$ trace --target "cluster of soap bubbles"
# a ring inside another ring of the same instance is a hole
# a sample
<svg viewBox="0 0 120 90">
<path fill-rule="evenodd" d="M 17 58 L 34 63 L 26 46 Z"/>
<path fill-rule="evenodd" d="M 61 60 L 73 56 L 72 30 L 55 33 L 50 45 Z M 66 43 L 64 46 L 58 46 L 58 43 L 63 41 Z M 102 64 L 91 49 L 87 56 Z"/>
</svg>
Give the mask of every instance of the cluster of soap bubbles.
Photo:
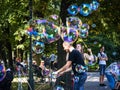
<svg viewBox="0 0 120 90">
<path fill-rule="evenodd" d="M 89 26 L 87 23 L 82 23 L 81 19 L 80 19 L 77 17 L 68 17 L 66 20 L 66 27 L 61 25 L 59 26 L 56 25 L 52 22 L 45 19 L 40 19 L 30 20 L 29 25 L 28 29 L 27 27 L 27 32 L 28 34 L 34 36 L 32 37 L 33 39 L 33 43 L 32 48 L 35 53 L 38 54 L 42 53 L 44 51 L 45 45 L 44 45 L 45 43 L 49 44 L 56 41 L 61 38 L 64 42 L 65 41 L 72 43 L 76 41 L 78 37 L 82 38 L 86 38 L 88 35 L 88 31 L 90 27 Z M 54 15 L 54 16 L 51 17 L 56 20 L 57 17 L 58 19 L 58 17 Z"/>
<path fill-rule="evenodd" d="M 67 10 L 70 15 L 75 15 L 79 13 L 80 14 L 84 16 L 87 16 L 91 14 L 92 12 L 97 10 L 100 4 L 95 0 L 94 0 L 89 4 L 82 4 L 81 6 L 73 5 L 69 6 Z"/>
<path fill-rule="evenodd" d="M 41 19 L 37 19 L 35 20 L 31 20 L 29 23 L 30 27 L 27 28 L 27 32 L 29 35 L 33 35 L 34 39 L 32 40 L 34 40 L 32 46 L 32 50 L 37 54 L 39 54 L 43 52 L 45 47 L 45 45 L 43 44 L 47 43 L 48 43 L 48 44 L 53 42 L 59 39 L 60 37 L 58 33 L 58 32 L 60 28 L 53 23 L 48 21 L 49 20 Z"/>
<path fill-rule="evenodd" d="M 88 32 L 90 28 L 90 26 L 86 23 L 82 23 L 82 21 L 77 17 L 68 17 L 66 21 L 66 25 L 71 29 L 71 28 L 75 30 L 73 31 L 77 31 L 75 32 L 79 34 L 77 36 L 76 34 L 76 38 L 78 36 L 81 38 L 86 38 L 88 36 Z M 74 40 L 76 40 L 75 38 Z"/>
</svg>

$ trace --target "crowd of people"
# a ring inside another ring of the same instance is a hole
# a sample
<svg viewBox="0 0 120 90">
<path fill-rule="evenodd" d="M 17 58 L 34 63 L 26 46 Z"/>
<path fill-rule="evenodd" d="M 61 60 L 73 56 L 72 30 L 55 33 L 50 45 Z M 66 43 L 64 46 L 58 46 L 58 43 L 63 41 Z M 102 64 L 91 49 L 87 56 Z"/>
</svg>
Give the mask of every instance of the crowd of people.
<svg viewBox="0 0 120 90">
<path fill-rule="evenodd" d="M 67 57 L 66 64 L 61 68 L 55 72 L 53 73 L 56 74 L 58 75 L 56 76 L 60 76 L 62 75 L 71 69 L 68 69 L 72 67 L 72 70 L 74 74 L 74 89 L 72 90 L 84 90 L 84 85 L 87 78 L 86 70 L 87 72 L 86 66 L 90 65 L 94 65 L 94 64 L 98 59 L 99 69 L 99 74 L 100 72 L 99 81 L 99 86 L 102 87 L 106 86 L 106 83 L 105 85 L 104 80 L 105 76 L 106 76 L 109 83 L 109 85 L 111 89 L 112 90 L 120 90 L 120 67 L 119 63 L 115 66 L 119 68 L 115 68 L 117 69 L 115 70 L 112 67 L 112 69 L 115 73 L 116 70 L 118 72 L 117 74 L 112 72 L 112 71 L 108 69 L 109 70 L 107 70 L 106 65 L 108 64 L 106 64 L 108 60 L 108 57 L 106 53 L 105 52 L 105 48 L 104 46 L 100 47 L 100 51 L 99 51 L 97 56 L 93 54 L 92 50 L 90 49 L 92 48 L 87 48 L 87 52 L 84 52 L 83 48 L 81 44 L 77 44 L 75 49 L 69 42 L 63 42 L 63 47 L 66 52 L 67 52 L 66 57 Z M 110 78 L 110 77 L 106 71 L 107 71 L 109 71 L 112 78 Z M 117 79 L 116 77 L 117 75 Z"/>
<path fill-rule="evenodd" d="M 72 70 L 74 74 L 74 84 L 73 86 L 74 90 L 84 90 L 84 85 L 87 78 L 87 74 L 88 66 L 92 66 L 96 64 L 98 61 L 99 67 L 99 74 L 100 72 L 99 81 L 99 86 L 102 87 L 106 86 L 104 82 L 105 75 L 109 83 L 111 90 L 120 90 L 120 62 L 116 62 L 111 64 L 111 65 L 107 67 L 107 63 L 108 59 L 107 53 L 105 52 L 105 48 L 104 46 L 100 47 L 100 50 L 99 50 L 97 55 L 96 55 L 93 53 L 91 48 L 87 48 L 86 53 L 84 50 L 85 48 L 80 44 L 76 44 L 76 47 L 74 47 L 68 42 L 63 42 L 63 47 L 67 54 L 66 55 L 66 63 L 62 68 L 58 69 L 57 68 L 57 63 L 58 65 L 57 59 L 57 55 L 53 54 L 52 54 L 48 57 L 47 57 L 43 55 L 39 64 L 34 60 L 33 59 L 32 65 L 32 69 L 34 74 L 39 78 L 40 78 L 40 82 L 44 82 L 45 81 L 45 77 L 49 75 L 50 74 L 50 70 L 55 71 L 54 74 L 58 75 L 56 76 L 61 76 L 65 73 Z M 19 58 L 16 58 L 15 63 L 16 73 L 18 74 L 19 69 L 20 71 L 20 73 L 26 75 L 27 75 L 28 71 L 27 73 L 28 66 L 25 59 L 21 63 L 21 58 L 17 57 Z M 5 75 L 6 75 L 3 81 L 0 81 L 0 88 L 2 88 L 1 85 L 4 84 L 8 78 L 9 74 L 13 75 L 10 69 L 9 69 L 7 70 Z M 12 77 L 9 79 L 10 81 L 9 85 L 11 85 L 11 81 L 13 80 L 13 77 Z M 2 65 L 1 62 L 0 65 Z M 47 67 L 48 66 L 50 67 Z M 6 78 L 7 76 L 7 79 Z M 10 86 L 9 87 L 10 89 Z"/>
</svg>

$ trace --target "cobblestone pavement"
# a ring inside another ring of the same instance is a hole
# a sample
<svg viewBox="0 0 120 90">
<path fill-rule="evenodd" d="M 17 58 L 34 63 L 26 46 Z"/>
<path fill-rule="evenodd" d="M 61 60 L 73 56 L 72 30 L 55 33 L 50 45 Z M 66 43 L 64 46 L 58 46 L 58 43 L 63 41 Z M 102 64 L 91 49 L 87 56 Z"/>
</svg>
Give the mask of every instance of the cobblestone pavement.
<svg viewBox="0 0 120 90">
<path fill-rule="evenodd" d="M 105 83 L 107 86 L 104 87 L 100 87 L 99 84 L 99 72 L 88 72 L 88 75 L 87 80 L 85 84 L 85 90 L 110 90 L 109 86 L 108 85 L 108 83 L 106 77 L 105 79 Z"/>
</svg>

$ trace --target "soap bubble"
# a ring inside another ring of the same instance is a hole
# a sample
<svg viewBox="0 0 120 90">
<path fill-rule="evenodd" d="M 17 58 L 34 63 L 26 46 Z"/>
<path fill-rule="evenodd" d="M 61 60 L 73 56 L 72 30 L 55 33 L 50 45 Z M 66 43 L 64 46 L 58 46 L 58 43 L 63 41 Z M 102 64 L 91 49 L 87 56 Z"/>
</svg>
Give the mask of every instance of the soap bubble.
<svg viewBox="0 0 120 90">
<path fill-rule="evenodd" d="M 84 16 L 89 16 L 87 15 L 91 14 L 91 8 L 89 4 L 82 4 L 80 7 L 80 14 Z"/>
<path fill-rule="evenodd" d="M 69 17 L 66 19 L 66 23 L 67 27 L 75 28 L 77 30 L 81 27 L 82 23 L 82 21 L 77 17 Z"/>
<path fill-rule="evenodd" d="M 96 24 L 94 24 L 90 25 L 94 28 L 96 27 Z"/>
<path fill-rule="evenodd" d="M 70 6 L 69 6 L 67 10 L 69 14 L 74 15 L 76 15 L 78 12 L 78 6 L 76 5 L 72 5 Z"/>
<path fill-rule="evenodd" d="M 80 29 L 83 30 L 89 30 L 90 28 L 91 27 L 87 24 L 86 23 L 82 24 L 82 25 Z"/>
<path fill-rule="evenodd" d="M 49 43 L 51 43 L 59 39 L 60 37 L 58 33 L 60 29 L 60 28 L 53 23 L 52 22 L 48 22 L 48 21 L 44 19 L 45 20 L 36 20 L 37 24 L 36 27 L 38 31 L 38 33 L 39 37 L 38 35 L 39 40 L 42 40 L 42 42 Z"/>
<path fill-rule="evenodd" d="M 95 0 L 93 0 L 91 4 L 90 2 L 90 6 L 92 10 L 97 10 L 100 4 Z"/>
<path fill-rule="evenodd" d="M 59 27 L 52 23 L 47 24 L 45 25 L 45 29 L 44 34 L 47 39 L 47 42 L 50 43 L 51 43 L 59 39 L 60 37 L 58 33 L 60 29 Z"/>
<path fill-rule="evenodd" d="M 65 32 L 62 32 L 61 37 L 63 41 L 66 41 L 72 43 L 76 41 L 78 37 L 78 31 L 76 29 L 72 28 L 68 28 L 63 31 Z"/>
<path fill-rule="evenodd" d="M 32 45 L 32 50 L 37 54 L 39 54 L 43 52 L 45 47 L 45 46 L 43 42 L 35 41 L 34 41 Z"/>
<path fill-rule="evenodd" d="M 88 32 L 89 28 L 90 28 L 88 24 L 85 23 L 81 26 L 80 31 L 80 37 L 82 38 L 86 38 L 88 36 Z"/>
</svg>

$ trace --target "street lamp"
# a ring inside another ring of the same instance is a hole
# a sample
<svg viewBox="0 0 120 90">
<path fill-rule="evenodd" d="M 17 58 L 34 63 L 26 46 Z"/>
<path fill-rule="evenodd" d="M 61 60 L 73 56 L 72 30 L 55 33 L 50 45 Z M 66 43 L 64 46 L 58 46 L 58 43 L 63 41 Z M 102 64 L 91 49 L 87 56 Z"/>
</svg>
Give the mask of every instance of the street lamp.
<svg viewBox="0 0 120 90">
<path fill-rule="evenodd" d="M 32 35 L 30 35 L 30 48 L 29 61 L 29 77 L 28 81 L 30 86 L 28 86 L 28 90 L 34 90 L 34 81 L 33 76 L 32 63 Z M 32 19 L 32 0 L 29 0 L 29 7 L 30 15 L 30 19 Z"/>
</svg>

